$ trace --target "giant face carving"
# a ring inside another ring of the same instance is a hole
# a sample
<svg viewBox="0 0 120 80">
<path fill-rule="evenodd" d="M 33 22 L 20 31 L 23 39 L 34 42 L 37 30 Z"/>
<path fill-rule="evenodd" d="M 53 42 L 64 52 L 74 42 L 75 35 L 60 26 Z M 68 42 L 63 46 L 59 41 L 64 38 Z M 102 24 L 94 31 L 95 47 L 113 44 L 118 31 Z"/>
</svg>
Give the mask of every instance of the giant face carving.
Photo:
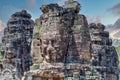
<svg viewBox="0 0 120 80">
<path fill-rule="evenodd" d="M 53 62 L 63 62 L 64 60 L 64 55 L 65 57 L 67 47 L 66 42 L 67 40 L 66 36 L 61 36 L 59 32 L 60 31 L 55 31 L 51 32 L 43 33 L 40 39 L 40 48 L 41 54 L 45 61 L 50 62 L 50 63 Z"/>
<path fill-rule="evenodd" d="M 4 55 L 5 57 L 8 61 L 8 63 L 12 61 L 12 59 L 14 59 L 17 55 L 15 50 L 12 44 L 7 44 L 6 47 L 6 51 Z"/>
</svg>

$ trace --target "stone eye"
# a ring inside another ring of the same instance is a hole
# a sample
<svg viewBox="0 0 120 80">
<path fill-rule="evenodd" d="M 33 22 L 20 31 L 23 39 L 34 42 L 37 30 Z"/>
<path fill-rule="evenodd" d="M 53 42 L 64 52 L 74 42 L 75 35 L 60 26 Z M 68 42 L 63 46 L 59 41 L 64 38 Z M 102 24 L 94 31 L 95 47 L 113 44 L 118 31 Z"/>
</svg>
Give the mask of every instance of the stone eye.
<svg viewBox="0 0 120 80">
<path fill-rule="evenodd" d="M 48 41 L 47 40 L 43 40 L 43 44 L 48 44 Z"/>
<path fill-rule="evenodd" d="M 53 40 L 51 40 L 51 44 L 53 45 L 55 41 Z"/>
</svg>

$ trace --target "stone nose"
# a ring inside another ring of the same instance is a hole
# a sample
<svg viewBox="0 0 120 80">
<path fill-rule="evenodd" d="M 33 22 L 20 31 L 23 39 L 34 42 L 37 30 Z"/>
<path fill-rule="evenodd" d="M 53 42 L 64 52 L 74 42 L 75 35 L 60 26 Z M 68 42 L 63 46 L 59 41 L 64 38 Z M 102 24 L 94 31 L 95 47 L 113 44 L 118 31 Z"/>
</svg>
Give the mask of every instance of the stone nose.
<svg viewBox="0 0 120 80">
<path fill-rule="evenodd" d="M 11 53 L 13 51 L 9 50 L 8 49 L 7 53 Z"/>
<path fill-rule="evenodd" d="M 49 51 L 54 51 L 54 47 L 51 45 L 49 45 L 47 49 Z"/>
<path fill-rule="evenodd" d="M 50 40 L 47 48 L 47 50 L 52 51 L 54 50 L 54 46 L 53 46 L 51 41 Z"/>
</svg>

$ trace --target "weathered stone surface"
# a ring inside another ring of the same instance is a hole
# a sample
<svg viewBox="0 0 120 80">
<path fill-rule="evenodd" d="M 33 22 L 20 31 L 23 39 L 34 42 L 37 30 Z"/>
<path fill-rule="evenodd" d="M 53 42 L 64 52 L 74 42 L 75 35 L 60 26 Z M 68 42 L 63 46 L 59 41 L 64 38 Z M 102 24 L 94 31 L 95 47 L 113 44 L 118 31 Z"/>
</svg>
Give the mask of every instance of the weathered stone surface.
<svg viewBox="0 0 120 80">
<path fill-rule="evenodd" d="M 80 7 L 81 7 L 79 3 L 77 1 L 69 0 L 70 1 L 66 1 L 64 6 L 62 7 L 66 10 L 69 11 L 74 11 L 78 13 L 79 13 Z"/>
<path fill-rule="evenodd" d="M 7 69 L 8 71 L 6 72 L 9 72 L 14 78 L 17 77 L 21 79 L 21 78 L 26 71 L 30 70 L 30 65 L 32 65 L 32 61 L 30 56 L 31 44 L 33 31 L 34 23 L 32 19 L 31 21 L 31 15 L 25 10 L 20 11 L 22 12 L 16 12 L 16 13 L 12 15 L 7 24 L 7 26 L 4 30 L 4 35 L 2 39 L 3 45 L 4 46 L 2 52 L 2 53 L 4 57 L 2 63 L 3 67 L 2 74 L 3 74 L 3 76 Z M 17 76 L 14 76 L 15 75 Z"/>
<path fill-rule="evenodd" d="M 100 23 L 97 24 L 93 23 L 89 25 L 91 38 L 92 46 L 91 44 L 92 50 L 92 65 L 96 66 L 100 66 L 101 68 L 102 69 L 98 69 L 98 73 L 99 71 L 102 76 L 103 80 L 119 80 L 118 76 L 119 72 L 118 67 L 119 62 L 118 61 L 118 56 L 115 49 L 112 45 L 112 41 L 113 40 L 109 39 L 109 33 L 105 31 L 104 32 L 105 26 Z M 102 68 L 106 67 L 105 68 L 105 69 Z"/>
<path fill-rule="evenodd" d="M 57 4 L 53 4 L 43 5 L 41 8 L 43 13 L 40 18 L 40 23 L 41 28 L 39 30 L 38 37 L 36 37 L 36 41 L 32 41 L 37 43 L 34 44 L 38 44 L 38 46 L 37 53 L 32 52 L 31 54 L 33 59 L 34 59 L 34 64 L 31 68 L 30 73 L 32 73 L 32 75 L 38 77 L 42 79 L 52 78 L 55 80 L 54 77 L 55 77 L 59 78 L 56 80 L 59 80 L 60 78 L 64 78 L 68 79 L 70 77 L 77 80 L 80 79 L 80 76 L 85 76 L 85 71 L 82 69 L 85 67 L 90 66 L 91 53 L 90 50 L 90 37 L 88 25 L 86 18 L 84 15 L 78 14 L 77 9 L 81 8 L 80 7 L 80 4 L 74 1 L 70 1 L 72 2 L 65 2 L 67 3 L 63 6 L 65 7 L 58 6 Z M 72 5 L 72 7 L 68 6 L 66 5 Z M 32 45 L 33 49 L 35 46 Z M 33 51 L 36 50 L 35 48 Z M 35 30 L 36 34 L 38 31 L 36 32 Z M 84 77 L 83 77 L 84 79 L 86 78 Z"/>
<path fill-rule="evenodd" d="M 45 80 L 43 79 L 62 80 L 72 80 L 70 79 L 77 80 L 92 80 L 90 79 L 99 80 L 118 80 L 118 57 L 116 52 L 113 46 L 112 45 L 112 41 L 109 37 L 109 33 L 106 31 L 104 31 L 105 27 L 103 24 L 99 23 L 97 24 L 93 23 L 89 25 L 88 24 L 85 16 L 80 14 L 78 14 L 80 9 L 80 5 L 77 1 L 69 0 L 70 1 L 66 1 L 64 6 L 62 7 L 57 4 L 53 4 L 43 5 L 41 9 L 43 13 L 38 21 L 40 24 L 38 25 L 39 29 L 33 31 L 38 34 L 33 36 L 36 38 L 33 41 L 34 45 L 32 45 L 34 53 L 33 51 L 31 54 L 34 62 L 33 65 L 28 73 L 31 73 L 32 78 L 35 79 L 40 79 Z"/>
<path fill-rule="evenodd" d="M 35 27 L 33 21 L 31 20 L 31 16 L 24 10 L 20 12 L 18 12 L 12 15 L 12 18 L 8 21 L 7 28 L 5 28 L 4 33 L 3 41 L 4 45 L 2 54 L 4 55 L 3 63 L 1 65 L 0 63 L 0 67 L 3 77 L 6 73 L 13 74 L 8 76 L 10 77 L 16 77 L 13 75 L 18 75 L 18 79 L 19 77 L 21 80 L 21 75 L 23 80 L 119 80 L 118 73 L 119 73 L 118 66 L 118 56 L 115 49 L 112 45 L 112 41 L 109 37 L 109 33 L 106 31 L 104 31 L 105 27 L 103 24 L 99 23 L 95 24 L 95 23 L 88 25 L 85 15 L 79 14 L 79 11 L 81 7 L 79 3 L 77 1 L 69 0 L 70 1 L 66 1 L 64 6 L 63 7 L 58 5 L 59 4 L 52 4 L 44 5 L 40 8 L 43 13 L 40 17 L 40 18 L 35 20 Z M 30 64 L 33 62 L 33 65 Z M 34 25 L 34 29 L 33 31 L 33 27 Z M 31 59 L 32 57 L 32 61 L 31 63 Z M 32 37 L 33 34 L 33 39 Z M 32 44 L 31 42 L 32 39 Z"/>
</svg>

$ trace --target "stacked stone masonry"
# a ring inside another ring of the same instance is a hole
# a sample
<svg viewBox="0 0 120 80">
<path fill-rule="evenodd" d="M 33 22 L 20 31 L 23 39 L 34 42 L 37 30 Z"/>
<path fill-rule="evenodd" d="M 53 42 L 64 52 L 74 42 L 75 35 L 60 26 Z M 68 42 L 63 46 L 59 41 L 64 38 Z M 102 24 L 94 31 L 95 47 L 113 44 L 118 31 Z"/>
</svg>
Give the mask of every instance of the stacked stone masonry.
<svg viewBox="0 0 120 80">
<path fill-rule="evenodd" d="M 87 20 L 85 16 L 79 13 L 81 6 L 77 1 L 69 0 L 67 0 L 63 6 L 59 6 L 58 4 L 50 4 L 41 6 L 41 10 L 43 14 L 39 18 L 35 20 L 35 26 L 34 26 L 34 22 L 31 20 L 31 16 L 24 10 L 23 10 L 12 15 L 12 18 L 8 21 L 7 28 L 5 28 L 4 33 L 3 41 L 4 45 L 3 52 L 4 58 L 2 62 L 4 63 L 4 62 L 8 65 L 13 67 L 13 69 L 7 69 L 9 68 L 3 66 L 2 72 L 3 74 L 5 70 L 11 71 L 12 75 L 15 71 L 17 76 L 20 80 L 119 80 L 119 76 L 118 78 L 119 73 L 118 64 L 119 64 L 118 57 L 117 53 L 115 49 L 112 45 L 112 41 L 109 37 L 109 33 L 106 31 L 104 31 L 105 27 L 103 24 L 99 23 L 92 23 L 88 25 Z"/>
<path fill-rule="evenodd" d="M 118 80 L 119 70 L 118 71 L 118 66 L 119 62 L 118 61 L 118 57 L 117 53 L 115 49 L 116 48 L 112 46 L 112 41 L 109 37 L 109 32 L 105 31 L 104 32 L 105 26 L 100 23 L 96 24 L 92 23 L 89 25 L 90 34 L 91 36 L 91 40 L 92 56 L 92 65 L 94 66 L 98 66 L 102 68 L 97 70 L 99 71 L 98 72 L 103 76 L 101 77 L 105 80 Z"/>
<path fill-rule="evenodd" d="M 112 41 L 109 37 L 109 33 L 105 31 L 104 32 L 105 26 L 100 23 L 97 24 L 93 23 L 89 25 L 88 24 L 85 16 L 78 13 L 81 7 L 80 5 L 77 1 L 69 0 L 71 1 L 66 1 L 64 6 L 62 7 L 57 4 L 52 4 L 44 5 L 40 8 L 43 13 L 37 21 L 39 21 L 38 29 L 39 26 L 39 30 L 34 30 L 34 32 L 38 33 L 38 36 L 34 39 L 32 47 L 38 46 L 37 53 L 35 53 L 36 49 L 31 50 L 31 55 L 34 62 L 33 66 L 31 66 L 31 70 L 27 74 L 31 74 L 33 79 L 38 80 L 66 80 L 92 80 L 90 79 L 97 80 L 119 80 L 118 75 L 118 57 L 114 47 L 112 45 Z M 39 44 L 34 45 L 35 40 L 37 40 Z"/>
<path fill-rule="evenodd" d="M 32 61 L 30 56 L 31 44 L 33 31 L 34 25 L 33 19 L 32 21 L 31 16 L 29 13 L 28 14 L 26 10 L 22 10 L 21 12 L 16 12 L 16 13 L 12 15 L 7 24 L 7 26 L 4 30 L 4 35 L 2 39 L 3 47 L 2 52 L 3 56 L 2 65 L 3 66 L 2 75 L 4 76 L 8 74 L 12 75 L 10 76 L 9 77 L 19 78 L 20 80 L 24 74 L 24 72 L 26 72 L 30 70 L 30 66 L 32 65 Z M 8 76 L 5 77 L 8 79 L 9 79 Z"/>
</svg>

